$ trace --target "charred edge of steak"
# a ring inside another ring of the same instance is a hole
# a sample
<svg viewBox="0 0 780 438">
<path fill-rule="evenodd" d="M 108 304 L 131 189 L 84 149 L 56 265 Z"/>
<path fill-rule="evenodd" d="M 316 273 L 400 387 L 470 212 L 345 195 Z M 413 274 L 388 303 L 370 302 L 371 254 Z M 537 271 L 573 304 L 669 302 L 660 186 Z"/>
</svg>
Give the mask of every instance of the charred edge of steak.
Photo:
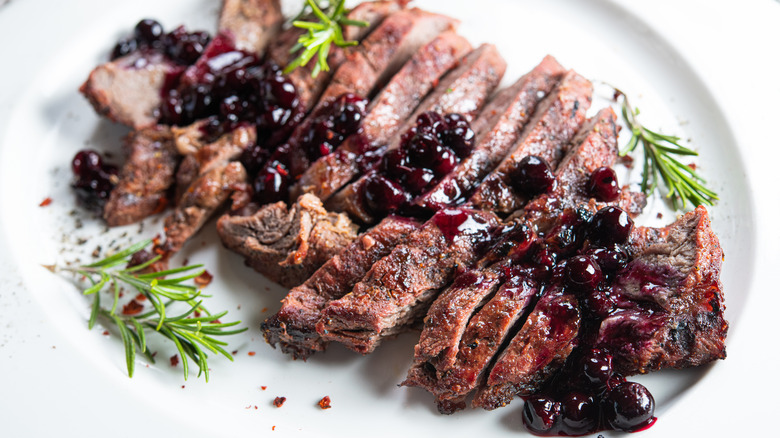
<svg viewBox="0 0 780 438">
<path fill-rule="evenodd" d="M 273 346 L 279 344 L 283 352 L 290 354 L 295 358 L 305 359 L 315 351 L 323 351 L 327 346 L 315 329 L 321 311 L 331 300 L 340 298 L 351 290 L 356 283 L 361 280 L 374 263 L 388 254 L 397 243 L 403 240 L 411 232 L 419 228 L 421 224 L 415 221 L 398 217 L 388 217 L 375 227 L 364 233 L 321 267 L 302 285 L 292 289 L 283 300 L 280 311 L 265 321 L 262 326 L 266 341 Z"/>
</svg>

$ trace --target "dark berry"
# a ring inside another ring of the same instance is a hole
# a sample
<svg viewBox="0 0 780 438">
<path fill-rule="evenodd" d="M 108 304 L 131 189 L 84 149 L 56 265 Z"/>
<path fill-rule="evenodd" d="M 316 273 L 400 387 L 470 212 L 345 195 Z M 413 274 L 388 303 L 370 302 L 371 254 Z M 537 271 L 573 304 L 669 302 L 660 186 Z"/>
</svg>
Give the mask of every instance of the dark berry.
<svg viewBox="0 0 780 438">
<path fill-rule="evenodd" d="M 401 207 L 409 200 L 409 196 L 398 183 L 391 181 L 384 177 L 379 175 L 374 175 L 365 183 L 364 196 L 367 207 L 376 214 L 383 214 L 394 211 Z"/>
<path fill-rule="evenodd" d="M 533 197 L 539 194 L 544 193 L 552 189 L 555 179 L 554 175 L 548 164 L 544 159 L 534 156 L 526 156 L 521 161 L 511 176 L 513 185 L 516 189 L 529 197 Z"/>
<path fill-rule="evenodd" d="M 128 54 L 138 49 L 138 41 L 134 38 L 127 38 L 119 40 L 112 51 L 110 58 L 112 60 L 119 58 Z"/>
<path fill-rule="evenodd" d="M 164 34 L 163 28 L 160 23 L 152 19 L 143 19 L 137 23 L 134 30 L 134 34 L 137 40 L 149 44 L 159 40 Z"/>
<path fill-rule="evenodd" d="M 89 175 L 89 173 L 99 171 L 102 161 L 101 157 L 95 150 L 80 150 L 74 157 L 71 164 L 72 170 L 75 176 L 80 177 Z"/>
<path fill-rule="evenodd" d="M 439 139 L 433 134 L 429 132 L 420 132 L 411 139 L 406 147 L 411 163 L 418 166 L 432 166 L 434 161 L 438 158 L 441 151 L 441 145 Z"/>
<path fill-rule="evenodd" d="M 597 263 L 591 257 L 585 256 L 575 256 L 567 261 L 566 274 L 568 285 L 572 287 L 575 291 L 581 291 L 588 292 L 596 289 L 603 278 L 601 270 Z"/>
<path fill-rule="evenodd" d="M 290 181 L 289 174 L 285 166 L 277 162 L 273 162 L 258 174 L 254 182 L 255 198 L 260 204 L 266 204 L 280 201 L 288 199 L 289 191 L 289 183 Z"/>
<path fill-rule="evenodd" d="M 362 120 L 365 115 L 367 101 L 354 94 L 348 93 L 339 97 L 336 113 L 334 117 L 334 129 L 344 136 L 350 135 L 358 131 L 361 125 Z"/>
<path fill-rule="evenodd" d="M 400 178 L 403 175 L 408 171 L 409 165 L 407 154 L 402 149 L 398 148 L 386 153 L 382 158 L 380 168 L 384 174 L 394 179 Z"/>
<path fill-rule="evenodd" d="M 588 185 L 588 189 L 591 196 L 597 200 L 603 202 L 610 202 L 615 200 L 618 198 L 620 190 L 618 183 L 616 174 L 614 170 L 608 167 L 599 167 L 591 174 Z"/>
<path fill-rule="evenodd" d="M 608 206 L 598 211 L 590 221 L 588 236 L 592 242 L 602 245 L 615 244 L 621 244 L 626 242 L 633 228 L 633 221 L 626 212 L 619 208 L 611 206 Z"/>
<path fill-rule="evenodd" d="M 458 163 L 458 159 L 454 152 L 449 148 L 445 146 L 439 152 L 439 154 L 431 168 L 437 177 L 441 178 L 452 172 Z"/>
<path fill-rule="evenodd" d="M 75 155 L 71 163 L 71 167 L 75 177 L 72 186 L 81 204 L 87 208 L 100 211 L 107 201 L 111 192 L 118 181 L 118 167 L 104 163 L 102 159 L 98 153 L 92 150 L 82 150 Z"/>
<path fill-rule="evenodd" d="M 618 301 L 615 295 L 611 293 L 611 288 L 600 289 L 594 291 L 584 299 L 584 303 L 586 308 L 594 315 L 599 318 L 605 318 L 611 314 L 618 306 Z"/>
<path fill-rule="evenodd" d="M 614 273 L 624 268 L 628 262 L 628 253 L 617 245 L 612 245 L 606 248 L 595 248 L 591 249 L 587 252 L 599 265 L 604 273 Z"/>
<path fill-rule="evenodd" d="M 606 387 L 607 383 L 614 373 L 612 363 L 612 356 L 604 351 L 596 349 L 591 349 L 582 359 L 582 364 L 583 374 L 595 388 L 601 388 Z"/>
<path fill-rule="evenodd" d="M 458 157 L 462 159 L 468 156 L 471 152 L 473 148 L 475 134 L 465 117 L 459 114 L 453 113 L 445 116 L 445 121 L 449 127 L 447 132 L 443 141 L 445 145 L 449 147 L 455 152 Z"/>
<path fill-rule="evenodd" d="M 564 396 L 560 402 L 561 409 L 560 418 L 560 433 L 568 435 L 583 435 L 591 432 L 595 430 L 597 426 L 599 417 L 599 409 L 597 404 L 593 397 L 581 392 L 575 391 Z"/>
<path fill-rule="evenodd" d="M 416 121 L 418 133 L 427 133 L 437 135 L 442 132 L 446 128 L 443 124 L 444 120 L 440 114 L 435 112 L 426 112 L 419 115 Z"/>
<path fill-rule="evenodd" d="M 551 435 L 557 432 L 561 408 L 560 403 L 556 401 L 551 397 L 542 395 L 530 397 L 525 401 L 522 417 L 524 425 L 533 433 L 543 435 Z"/>
<path fill-rule="evenodd" d="M 297 103 L 298 95 L 294 85 L 287 77 L 280 75 L 275 75 L 265 80 L 265 85 L 267 88 L 267 96 L 272 96 L 278 104 L 280 106 L 287 109 L 293 108 Z"/>
<path fill-rule="evenodd" d="M 411 194 L 419 194 L 426 188 L 427 188 L 436 175 L 430 169 L 422 168 L 413 168 L 406 176 L 404 183 L 405 186 Z"/>
<path fill-rule="evenodd" d="M 614 429 L 631 432 L 636 431 L 645 427 L 652 423 L 654 419 L 655 402 L 653 397 L 646 387 L 638 383 L 632 382 L 624 382 L 611 389 L 606 395 L 603 402 L 603 415 L 606 422 Z"/>
</svg>

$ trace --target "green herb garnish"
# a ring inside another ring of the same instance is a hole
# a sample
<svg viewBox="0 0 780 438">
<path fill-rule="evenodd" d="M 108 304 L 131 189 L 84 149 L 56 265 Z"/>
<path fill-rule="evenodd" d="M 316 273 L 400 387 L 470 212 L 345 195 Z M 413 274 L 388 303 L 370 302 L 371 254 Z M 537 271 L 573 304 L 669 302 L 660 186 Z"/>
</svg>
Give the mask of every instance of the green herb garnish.
<svg viewBox="0 0 780 438">
<path fill-rule="evenodd" d="M 98 319 L 116 327 L 124 343 L 128 376 L 133 377 L 136 351 L 142 353 L 151 363 L 155 362 L 146 342 L 146 332 L 157 332 L 174 344 L 182 359 L 182 364 L 185 381 L 189 373 L 188 358 L 194 361 L 199 368 L 198 377 L 203 374 L 208 382 L 209 376 L 207 352 L 223 355 L 232 361 L 234 357 L 223 348 L 228 343 L 214 338 L 244 332 L 246 328 L 230 330 L 225 329 L 239 325 L 240 321 L 223 323 L 217 321 L 226 315 L 227 311 L 214 314 L 209 313 L 202 304 L 202 298 L 208 297 L 194 286 L 183 283 L 205 273 L 201 265 L 186 266 L 157 272 L 139 273 L 161 259 L 157 256 L 146 262 L 130 268 L 126 267 L 132 255 L 152 244 L 152 240 L 145 240 L 98 262 L 78 267 L 44 266 L 52 272 L 63 271 L 76 273 L 92 284 L 82 293 L 93 296 L 92 309 L 88 325 L 91 330 Z M 127 286 L 141 294 L 149 301 L 153 309 L 138 315 L 130 316 L 117 313 L 121 289 L 120 284 Z M 110 308 L 101 306 L 100 293 L 103 289 L 110 291 L 114 297 Z M 169 306 L 175 303 L 184 303 L 188 307 L 181 313 L 170 316 Z M 206 316 L 197 316 L 201 313 Z"/>
<path fill-rule="evenodd" d="M 667 190 L 666 198 L 670 199 L 675 210 L 685 209 L 688 202 L 695 206 L 706 204 L 711 206 L 719 199 L 716 193 L 705 186 L 706 182 L 692 167 L 679 161 L 675 156 L 698 156 L 697 152 L 681 145 L 679 137 L 661 134 L 646 128 L 636 119 L 640 111 L 631 107 L 625 94 L 621 91 L 616 89 L 616 94 L 623 97 L 622 110 L 622 116 L 632 135 L 626 147 L 620 151 L 620 155 L 625 156 L 632 152 L 641 144 L 644 151 L 644 159 L 642 175 L 641 189 L 647 196 L 655 191 L 661 181 Z"/>
<path fill-rule="evenodd" d="M 288 73 L 298 67 L 307 65 L 313 57 L 317 56 L 317 62 L 312 71 L 312 77 L 316 77 L 321 71 L 329 71 L 327 60 L 331 45 L 335 44 L 338 48 L 357 45 L 358 41 L 345 41 L 343 34 L 342 27 L 348 25 L 366 27 L 369 23 L 346 18 L 347 11 L 344 5 L 345 0 L 328 0 L 328 7 L 322 8 L 313 0 L 306 0 L 302 11 L 297 17 L 312 15 L 319 21 L 312 21 L 294 20 L 292 25 L 308 31 L 299 38 L 297 44 L 291 48 L 291 53 L 301 51 L 298 57 L 285 67 L 284 73 Z"/>
</svg>

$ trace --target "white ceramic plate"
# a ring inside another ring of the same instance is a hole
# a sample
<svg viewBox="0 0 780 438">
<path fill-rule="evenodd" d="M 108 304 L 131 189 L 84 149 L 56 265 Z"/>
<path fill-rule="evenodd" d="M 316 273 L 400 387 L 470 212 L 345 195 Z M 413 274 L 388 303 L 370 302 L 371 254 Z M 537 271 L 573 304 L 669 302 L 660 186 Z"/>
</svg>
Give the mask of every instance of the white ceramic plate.
<svg viewBox="0 0 780 438">
<path fill-rule="evenodd" d="M 75 206 L 69 187 L 69 161 L 77 150 L 87 147 L 117 153 L 125 129 L 98 118 L 76 90 L 91 68 L 104 60 L 114 41 L 143 17 L 158 17 L 168 29 L 183 22 L 190 28 L 214 29 L 219 2 L 206 0 L 135 1 L 131 2 L 16 0 L 0 10 L 0 55 L 4 68 L 0 92 L 0 214 L 1 282 L 0 389 L 4 428 L 14 436 L 38 436 L 70 429 L 94 437 L 104 428 L 125 437 L 135 434 L 209 436 L 247 435 L 318 436 L 462 435 L 483 432 L 495 437 L 521 434 L 520 401 L 492 412 L 470 410 L 451 416 L 439 416 L 428 393 L 397 387 L 409 365 L 415 337 L 410 334 L 387 342 L 369 357 L 359 357 L 337 346 L 307 362 L 293 361 L 266 345 L 258 329 L 263 319 L 274 312 L 285 292 L 244 266 L 240 257 L 221 248 L 212 226 L 207 226 L 187 247 L 180 257 L 204 264 L 216 279 L 206 290 L 214 295 L 210 308 L 230 310 L 229 318 L 241 319 L 251 330 L 233 339 L 229 349 L 237 351 L 235 363 L 212 356 L 210 383 L 191 376 L 187 382 L 166 360 L 175 351 L 160 347 L 157 366 L 138 360 L 134 379 L 126 377 L 121 341 L 114 335 L 104 336 L 102 326 L 87 332 L 88 302 L 70 282 L 50 274 L 38 265 L 84 258 L 99 244 L 103 250 L 161 232 L 159 220 L 113 230 Z M 695 50 L 700 40 L 726 41 L 707 25 L 684 22 L 693 29 L 683 32 L 671 24 L 696 11 L 695 2 L 660 12 L 648 2 L 630 7 L 605 1 L 509 1 L 456 2 L 430 0 L 416 5 L 454 15 L 463 21 L 461 32 L 474 43 L 495 42 L 509 63 L 505 82 L 512 81 L 549 53 L 591 79 L 612 83 L 628 91 L 647 124 L 690 140 L 703 155 L 695 161 L 722 199 L 710 214 L 727 256 L 722 276 L 732 331 L 744 323 L 746 303 L 763 284 L 757 267 L 766 262 L 755 249 L 768 234 L 757 240 L 759 198 L 751 149 L 737 132 L 750 124 L 726 107 L 723 90 L 711 91 L 713 83 L 736 87 L 711 70 L 713 48 Z M 734 425 L 725 415 L 702 416 L 708 424 L 690 424 L 686 419 L 719 405 L 702 388 L 736 383 L 743 359 L 732 359 L 696 370 L 663 372 L 639 378 L 656 395 L 659 423 L 641 436 L 678 435 L 679 431 L 718 432 Z M 767 11 L 750 26 L 744 25 L 745 42 L 759 43 L 754 32 L 768 26 L 774 5 L 750 4 L 755 11 Z M 660 202 L 652 202 L 638 223 L 657 226 L 674 220 Z M 722 3 L 700 19 L 705 23 L 727 18 L 730 8 Z M 728 347 L 744 352 L 751 341 L 745 334 L 735 348 L 732 334 Z M 328 394 L 334 407 L 323 412 L 315 403 Z M 275 395 L 288 397 L 282 409 L 271 405 Z M 772 110 L 769 97 L 753 111 Z M 54 200 L 47 208 L 37 206 L 47 196 Z M 778 50 L 778 40 L 760 42 Z M 749 90 L 755 84 L 739 84 Z"/>
</svg>

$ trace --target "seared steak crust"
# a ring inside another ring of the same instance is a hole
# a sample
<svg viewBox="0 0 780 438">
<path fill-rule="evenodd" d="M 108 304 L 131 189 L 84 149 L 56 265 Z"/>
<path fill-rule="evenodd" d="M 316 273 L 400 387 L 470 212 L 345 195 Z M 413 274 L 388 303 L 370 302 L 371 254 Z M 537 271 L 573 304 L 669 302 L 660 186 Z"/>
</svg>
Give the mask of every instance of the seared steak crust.
<svg viewBox="0 0 780 438">
<path fill-rule="evenodd" d="M 341 342 L 350 349 L 364 354 L 369 353 L 385 338 L 398 333 L 419 320 L 440 289 L 447 285 L 454 277 L 458 268 L 467 267 L 475 262 L 479 253 L 478 248 L 484 245 L 491 232 L 498 224 L 497 218 L 490 213 L 474 210 L 463 209 L 452 211 L 445 210 L 438 213 L 421 228 L 411 233 L 404 242 L 395 247 L 390 254 L 377 262 L 351 292 L 340 299 L 331 301 L 322 313 L 322 319 L 316 328 L 325 340 Z M 450 217 L 465 218 L 454 235 L 449 222 Z"/>
<path fill-rule="evenodd" d="M 160 126 L 132 132 L 126 137 L 124 145 L 128 155 L 119 176 L 119 182 L 112 192 L 103 212 L 103 216 L 109 226 L 127 225 L 141 220 L 153 214 L 161 212 L 169 203 L 169 190 L 174 182 L 174 176 L 180 157 L 174 145 L 172 133 L 167 127 Z"/>
<path fill-rule="evenodd" d="M 251 216 L 236 216 L 224 215 L 217 221 L 217 231 L 223 243 L 227 248 L 244 256 L 247 264 L 273 281 L 287 287 L 294 287 L 301 284 L 330 259 L 338 254 L 355 239 L 357 229 L 346 216 L 325 211 L 319 199 L 310 195 L 304 195 L 290 208 L 283 202 L 266 205 Z"/>
<path fill-rule="evenodd" d="M 262 53 L 268 43 L 278 32 L 284 20 L 279 0 L 224 0 L 219 20 L 219 31 L 230 35 L 234 42 L 236 48 L 252 53 Z"/>
<path fill-rule="evenodd" d="M 501 163 L 482 183 L 469 201 L 476 207 L 506 215 L 510 214 L 523 207 L 527 199 L 513 188 L 511 180 L 521 160 L 525 157 L 531 155 L 543 158 L 554 169 L 565 153 L 565 147 L 573 138 L 584 121 L 585 113 L 590 106 L 592 97 L 592 84 L 574 71 L 569 71 L 555 88 L 538 107 L 532 119 L 525 128 L 513 150 Z"/>
<path fill-rule="evenodd" d="M 305 359 L 315 351 L 323 351 L 327 345 L 316 331 L 316 325 L 320 318 L 320 311 L 332 300 L 341 298 L 353 288 L 355 284 L 363 278 L 373 264 L 385 256 L 410 233 L 419 228 L 420 223 L 409 219 L 398 217 L 388 217 L 377 225 L 358 237 L 350 244 L 316 271 L 306 282 L 292 289 L 282 301 L 282 308 L 263 323 L 262 328 L 266 341 L 273 346 L 280 345 L 283 352 L 290 354 L 295 358 Z"/>
</svg>

